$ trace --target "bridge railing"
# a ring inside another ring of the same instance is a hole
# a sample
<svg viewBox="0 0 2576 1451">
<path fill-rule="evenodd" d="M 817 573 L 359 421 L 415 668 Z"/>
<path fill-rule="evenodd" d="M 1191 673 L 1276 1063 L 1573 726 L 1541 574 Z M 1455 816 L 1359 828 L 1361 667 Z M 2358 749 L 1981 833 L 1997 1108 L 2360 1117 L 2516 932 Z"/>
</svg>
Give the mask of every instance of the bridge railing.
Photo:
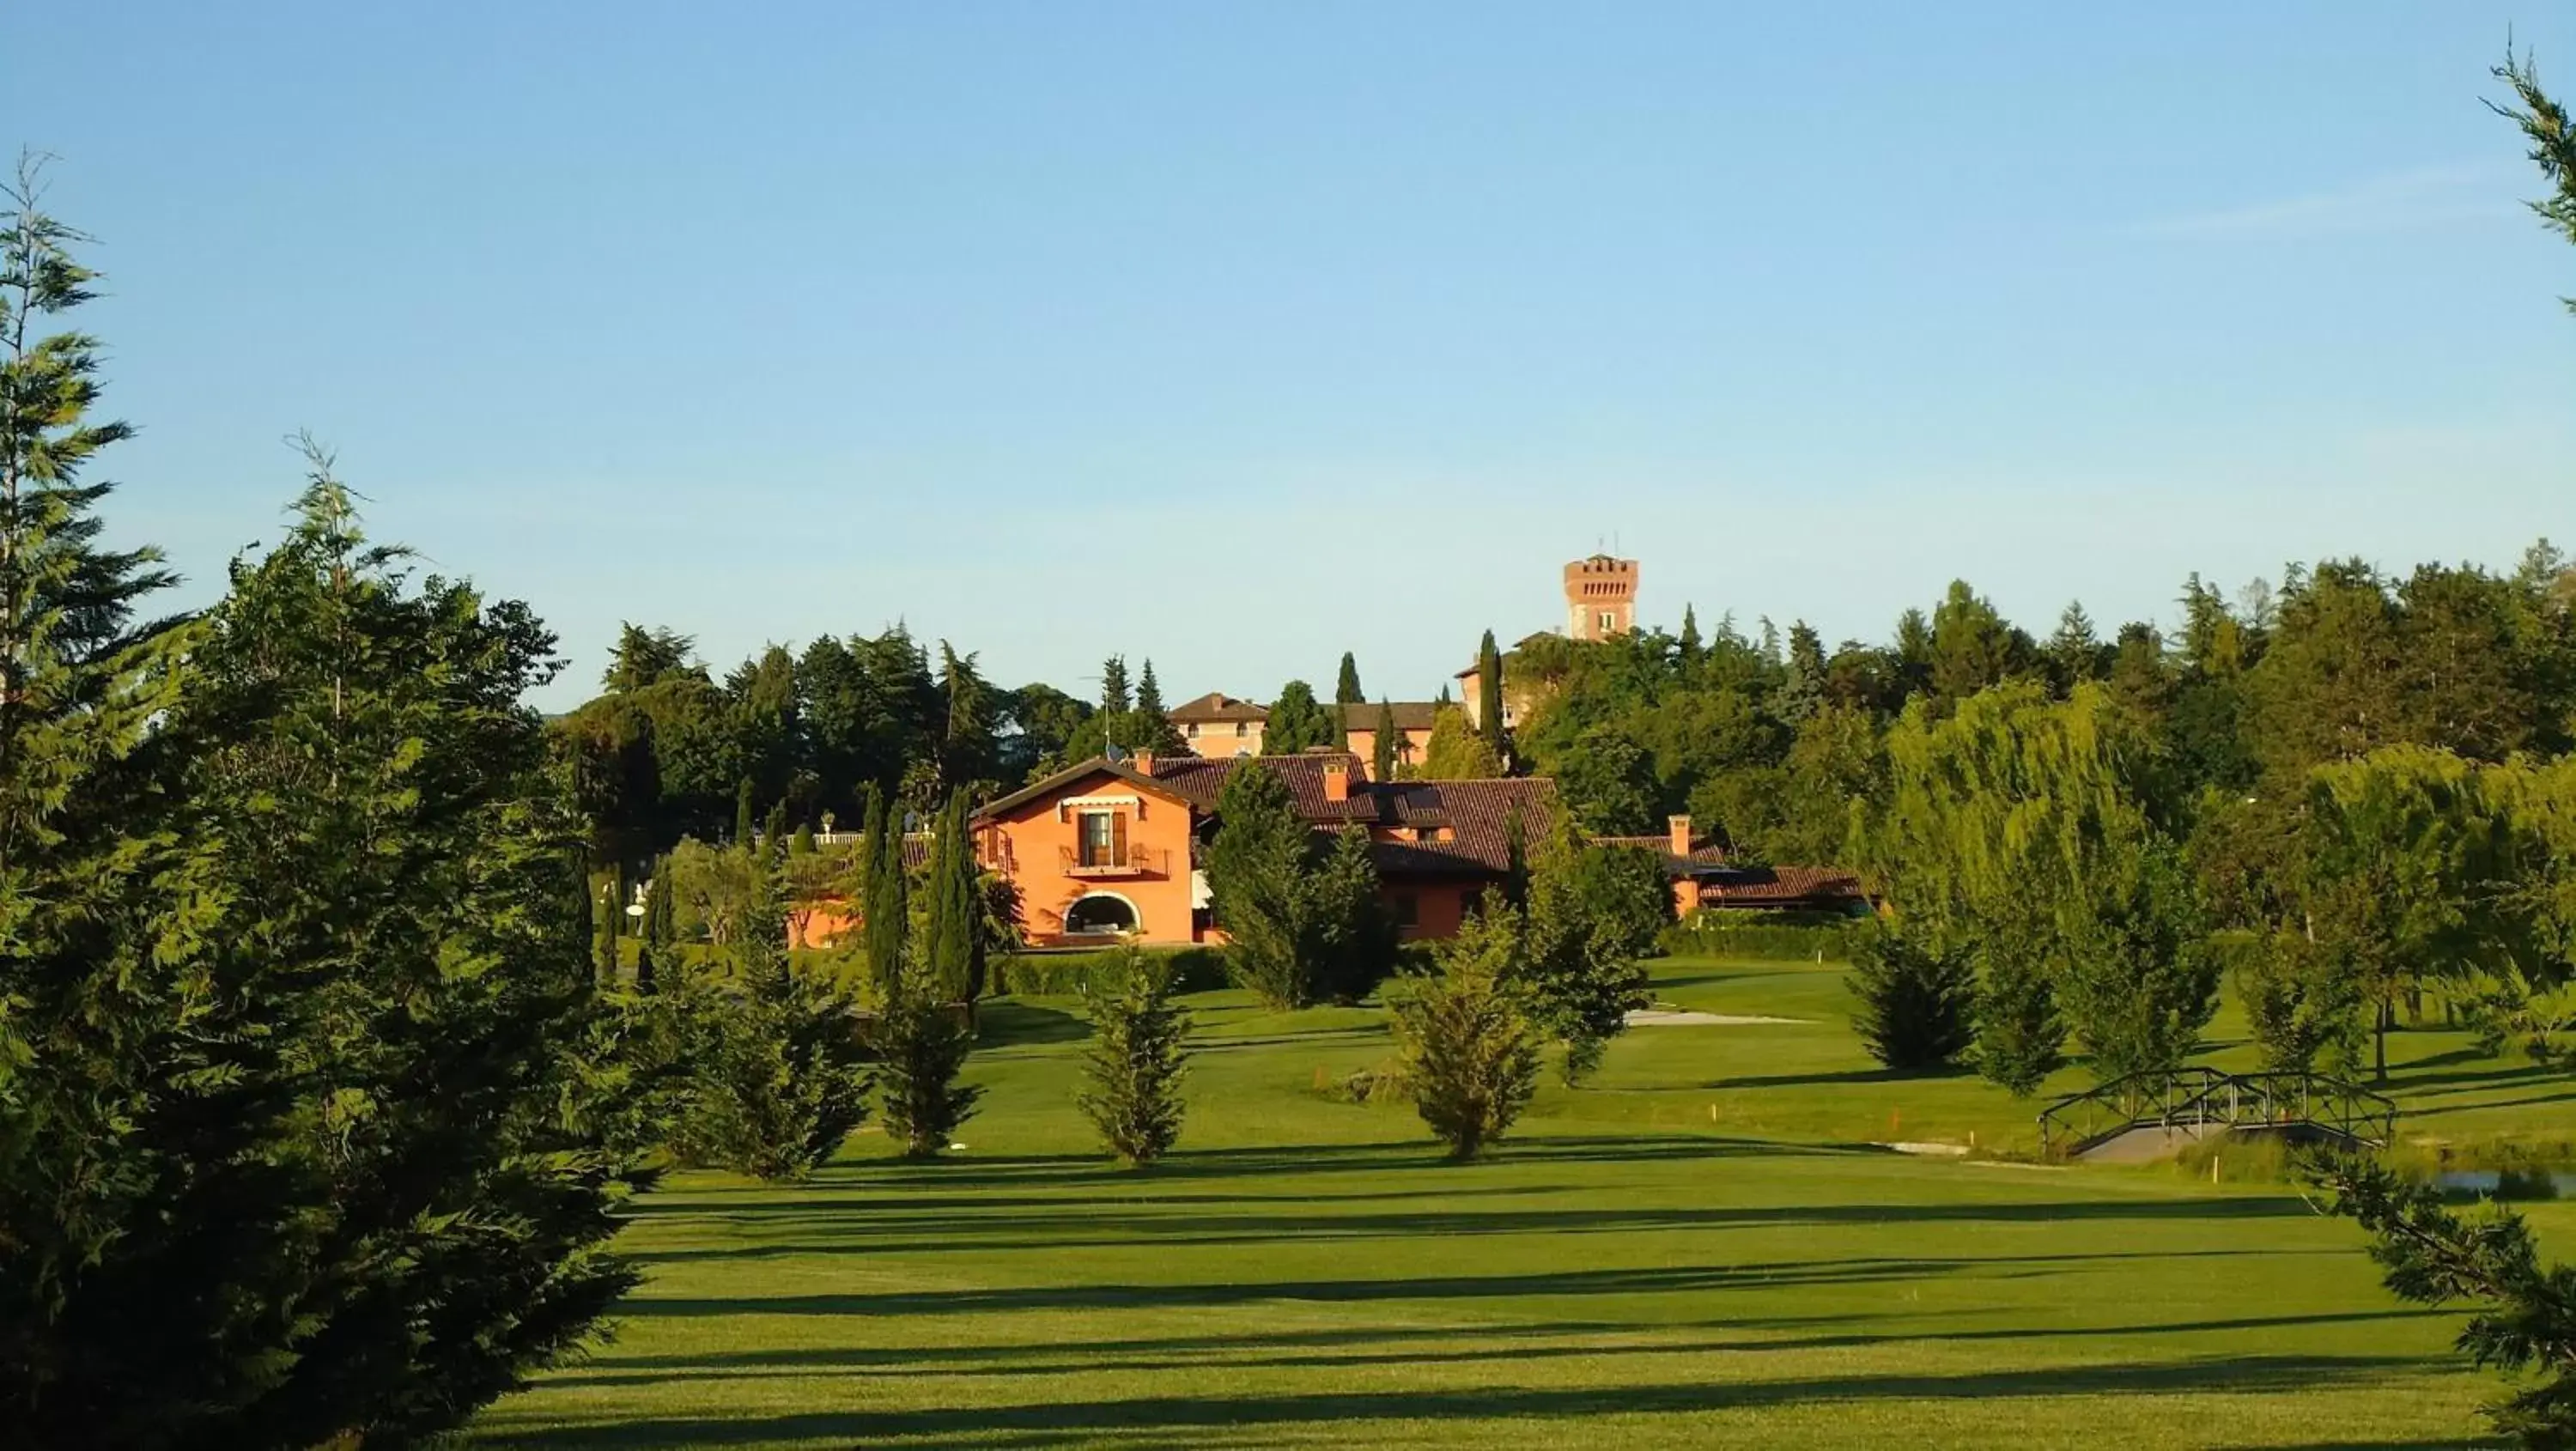
<svg viewBox="0 0 2576 1451">
<path fill-rule="evenodd" d="M 2397 1106 L 2384 1096 L 2327 1075 L 2296 1071 L 2231 1074 L 2205 1066 L 2135 1073 L 2053 1102 L 2038 1115 L 2043 1150 L 2075 1149 L 2141 1126 L 2204 1131 L 2213 1128 L 2304 1128 L 2360 1144 L 2382 1146 L 2393 1137 Z"/>
</svg>

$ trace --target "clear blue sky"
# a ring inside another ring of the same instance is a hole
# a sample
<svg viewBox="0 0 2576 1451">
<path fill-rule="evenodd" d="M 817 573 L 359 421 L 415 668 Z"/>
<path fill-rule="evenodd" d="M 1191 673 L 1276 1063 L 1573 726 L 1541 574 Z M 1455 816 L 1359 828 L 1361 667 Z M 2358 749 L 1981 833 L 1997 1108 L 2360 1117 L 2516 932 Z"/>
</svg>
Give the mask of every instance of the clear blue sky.
<svg viewBox="0 0 2576 1451">
<path fill-rule="evenodd" d="M 2511 129 L 2479 106 L 2511 25 L 2559 91 L 2576 91 L 2576 16 L 2559 0 L 2150 5 L 1242 5 L 100 4 L 17 14 L 0 49 L 5 137 L 56 153 L 54 210 L 97 235 L 113 294 L 83 319 L 112 345 L 111 403 L 144 431 L 115 458 L 118 533 L 162 542 L 205 598 L 298 484 L 283 435 L 307 426 L 336 446 L 378 533 L 540 609 L 575 662 L 549 706 L 586 695 L 621 618 L 692 631 L 719 669 L 765 642 L 908 623 L 978 651 L 995 679 L 1087 689 L 1105 651 L 1152 657 L 1173 699 L 1214 687 L 1261 697 L 1357 648 L 1371 694 L 1428 695 L 1491 625 L 1506 637 L 1557 623 L 1556 566 L 1609 540 L 1643 560 L 1643 617 L 1766 615 L 1872 639 L 1962 574 L 2037 631 L 2078 595 L 2099 620 L 2166 619 L 2186 571 L 2234 583 L 2319 554 L 2511 561 L 2534 535 L 2576 538 L 2576 257 L 2516 206 L 2540 185 Z"/>
</svg>

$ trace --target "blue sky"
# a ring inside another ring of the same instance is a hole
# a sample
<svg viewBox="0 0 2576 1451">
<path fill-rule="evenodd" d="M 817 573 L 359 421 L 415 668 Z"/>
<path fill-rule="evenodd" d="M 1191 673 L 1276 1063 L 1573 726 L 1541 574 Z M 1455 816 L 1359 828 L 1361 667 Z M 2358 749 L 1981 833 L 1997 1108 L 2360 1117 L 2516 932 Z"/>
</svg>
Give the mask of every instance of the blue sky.
<svg viewBox="0 0 2576 1451">
<path fill-rule="evenodd" d="M 908 623 L 978 651 L 994 678 L 1087 688 L 1104 652 L 1153 657 L 1173 699 L 1211 688 L 1262 697 L 1356 649 L 1371 693 L 1428 695 L 1491 625 L 1506 637 L 1557 622 L 1556 566 L 1605 542 L 1642 559 L 1644 618 L 1809 618 L 1830 638 L 1873 637 L 1962 574 L 2037 631 L 2079 595 L 2098 620 L 2165 619 L 2188 570 L 2233 584 L 2319 554 L 2511 561 L 2533 536 L 2576 531 L 2576 254 L 2517 207 L 2539 184 L 2511 129 L 2479 106 L 2510 26 L 2560 92 L 2576 90 L 2576 17 L 2559 4 L 1785 5 L 150 5 L 101 2 L 16 17 L 0 66 L 6 137 L 57 154 L 53 209 L 96 235 L 111 294 L 81 320 L 112 345 L 111 403 L 144 431 L 115 458 L 117 533 L 161 542 L 207 598 L 236 548 L 270 536 L 299 471 L 282 437 L 308 427 L 334 445 L 379 534 L 539 609 L 574 660 L 550 707 L 588 694 L 619 619 L 682 627 L 721 668 L 764 642 Z"/>
</svg>

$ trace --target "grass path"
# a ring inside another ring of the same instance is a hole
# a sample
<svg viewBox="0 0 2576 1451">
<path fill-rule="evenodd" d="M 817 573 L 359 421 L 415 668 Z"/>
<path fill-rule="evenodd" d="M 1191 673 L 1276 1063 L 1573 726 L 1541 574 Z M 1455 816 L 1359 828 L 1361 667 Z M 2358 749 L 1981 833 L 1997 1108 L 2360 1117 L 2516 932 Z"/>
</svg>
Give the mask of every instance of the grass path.
<svg viewBox="0 0 2576 1451">
<path fill-rule="evenodd" d="M 782 1189 L 693 1174 L 641 1203 L 628 1242 L 650 1267 L 615 1345 L 486 1413 L 477 1434 L 509 1446 L 992 1447 L 1556 1446 L 2025 1446 L 2306 1448 L 2465 1444 L 2490 1385 L 2446 1352 L 2456 1322 L 2399 1306 L 2381 1291 L 2349 1225 L 2320 1220 L 2276 1185 L 2210 1185 L 2164 1169 L 2066 1170 L 1903 1157 L 1863 1147 L 1870 1138 L 2026 1135 L 2030 1109 L 1971 1079 L 1894 1080 L 1869 1072 L 1841 1022 L 1838 975 L 1800 964 L 1659 963 L 1659 993 L 1685 1008 L 1806 1018 L 1809 1023 L 1639 1028 L 1620 1040 L 1598 1087 L 1545 1093 L 1525 1131 L 1487 1164 L 1442 1166 L 1406 1110 L 1329 1102 L 1313 1081 L 1384 1058 L 1383 1022 L 1369 1009 L 1266 1016 L 1232 994 L 1206 995 L 1187 1152 L 1149 1173 L 1118 1173 L 1096 1160 L 1069 1100 L 1083 1024 L 1066 1003 L 999 1004 L 975 1073 L 991 1090 L 955 1162 L 906 1167 L 869 1136 L 813 1184 Z M 2407 1035 L 2406 1096 L 2486 1130 L 2549 1131 L 2564 1081 L 2505 1072 L 2473 1083 L 2444 1034 Z M 2565 1205 L 2535 1213 L 2546 1234 L 2572 1222 Z"/>
</svg>

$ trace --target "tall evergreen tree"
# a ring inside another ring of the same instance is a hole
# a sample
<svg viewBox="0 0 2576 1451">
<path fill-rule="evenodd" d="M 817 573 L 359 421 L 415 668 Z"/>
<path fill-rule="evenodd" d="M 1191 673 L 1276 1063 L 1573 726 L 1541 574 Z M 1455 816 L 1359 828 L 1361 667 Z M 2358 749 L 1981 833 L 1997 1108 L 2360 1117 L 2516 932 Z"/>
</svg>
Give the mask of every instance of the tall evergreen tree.
<svg viewBox="0 0 2576 1451">
<path fill-rule="evenodd" d="M 434 577 L 414 587 L 399 552 L 366 545 L 345 491 L 315 450 L 313 477 L 287 539 L 265 560 L 239 565 L 198 664 L 208 688 L 168 729 L 201 745 L 186 790 L 218 825 L 209 891 L 237 906 L 206 969 L 243 1017 L 204 1025 L 230 1061 L 219 1068 L 286 1109 L 264 1156 L 305 1188 L 224 1207 L 225 1268 L 190 1270 L 151 1287 L 153 1298 L 226 1297 L 258 1308 L 273 1385 L 230 1415 L 201 1425 L 197 1444 L 313 1446 L 350 1433 L 399 1445 L 455 1428 L 475 1409 L 579 1349 L 635 1274 L 607 1250 L 620 1183 L 636 1177 L 603 1143 L 602 1013 L 582 939 L 576 827 L 547 773 L 543 725 L 522 700 L 554 674 L 554 639 L 522 607 Z M 207 1274 L 240 1277 L 218 1291 Z"/>
<path fill-rule="evenodd" d="M 598 983 L 605 988 L 613 988 L 622 976 L 618 944 L 621 907 L 617 874 L 612 873 L 602 889 L 593 927 L 595 964 L 594 969 Z"/>
<path fill-rule="evenodd" d="M 742 777 L 737 783 L 732 844 L 743 850 L 750 850 L 755 842 L 754 786 L 749 777 Z"/>
<path fill-rule="evenodd" d="M 1345 651 L 1340 662 L 1333 703 L 1338 707 L 1346 707 L 1366 703 L 1353 653 Z"/>
<path fill-rule="evenodd" d="M 1178 750 L 1183 744 L 1182 737 L 1171 721 L 1157 680 L 1152 661 L 1149 657 L 1144 661 L 1138 678 L 1132 744 L 1141 748 L 1162 751 Z"/>
<path fill-rule="evenodd" d="M 1436 946 L 1439 972 L 1410 979 L 1410 992 L 1395 1000 L 1393 1028 L 1419 1115 L 1456 1160 L 1471 1160 L 1504 1135 L 1535 1094 L 1540 1067 L 1539 1034 L 1524 1009 L 1521 924 L 1512 908 L 1501 906 L 1470 916 L 1455 937 Z"/>
<path fill-rule="evenodd" d="M 1122 655 L 1113 654 L 1105 659 L 1102 666 L 1100 708 L 1102 713 L 1112 715 L 1124 715 L 1133 708 L 1127 667 Z"/>
<path fill-rule="evenodd" d="M 29 1447 L 205 1442 L 205 1425 L 266 1392 L 282 1372 L 261 1362 L 279 1349 L 256 1299 L 229 1292 L 260 1268 L 233 1262 L 260 1242 L 223 1221 L 309 1203 L 314 1179 L 266 1158 L 284 1111 L 271 1096 L 212 1078 L 218 1039 L 187 1027 L 223 1002 L 200 970 L 217 904 L 189 880 L 200 873 L 179 780 L 178 734 L 155 726 L 183 702 L 183 661 L 203 638 L 198 628 L 136 621 L 136 608 L 173 581 L 154 552 L 102 549 L 98 509 L 111 486 L 83 480 L 99 453 L 131 434 L 126 424 L 96 418 L 98 343 L 80 332 L 41 332 L 90 297 L 91 276 L 70 251 L 86 238 L 40 211 L 38 168 L 22 162 L 0 217 L 0 808 L 0 1143 L 0 1419 Z"/>
<path fill-rule="evenodd" d="M 983 933 L 983 899 L 968 824 L 968 811 L 963 794 L 953 797 L 939 818 L 926 885 L 928 908 L 923 949 L 925 988 L 939 1004 L 971 1001 L 980 977 Z"/>
<path fill-rule="evenodd" d="M 1397 728 L 1391 702 L 1382 699 L 1378 710 L 1375 730 L 1372 741 L 1372 776 L 1380 782 L 1394 780 L 1398 769 L 1401 732 Z"/>
<path fill-rule="evenodd" d="M 1686 672 L 1696 668 L 1704 655 L 1704 642 L 1696 619 L 1694 606 L 1686 603 L 1681 629 L 1677 644 L 1677 660 Z"/>
<path fill-rule="evenodd" d="M 1498 764 L 1506 758 L 1504 714 L 1503 665 L 1492 631 L 1488 628 L 1481 638 L 1477 659 L 1478 683 L 1478 718 L 1475 723 L 1493 757 Z"/>
<path fill-rule="evenodd" d="M 861 923 L 870 981 L 881 1004 L 892 1001 L 905 974 L 908 954 L 909 906 L 903 847 L 904 832 L 899 808 L 872 786 L 865 796 L 865 828 L 862 850 L 866 865 Z"/>
<path fill-rule="evenodd" d="M 1162 1156 L 1177 1142 L 1185 1108 L 1178 1089 L 1187 1071 L 1190 1014 L 1172 1001 L 1169 967 L 1131 948 L 1126 955 L 1121 992 L 1094 1007 L 1094 1041 L 1085 1055 L 1085 1082 L 1076 1101 L 1115 1158 L 1139 1168 Z"/>
<path fill-rule="evenodd" d="M 2509 51 L 2504 62 L 2490 71 L 2512 94 L 2512 101 L 2488 104 L 2493 111 L 2516 124 L 2530 145 L 2528 156 L 2552 190 L 2551 194 L 2527 203 L 2545 227 L 2576 243 L 2576 121 L 2566 106 L 2545 93 L 2530 56 L 2516 58 Z M 2564 299 L 2571 312 L 2576 312 L 2576 297 Z"/>
</svg>

